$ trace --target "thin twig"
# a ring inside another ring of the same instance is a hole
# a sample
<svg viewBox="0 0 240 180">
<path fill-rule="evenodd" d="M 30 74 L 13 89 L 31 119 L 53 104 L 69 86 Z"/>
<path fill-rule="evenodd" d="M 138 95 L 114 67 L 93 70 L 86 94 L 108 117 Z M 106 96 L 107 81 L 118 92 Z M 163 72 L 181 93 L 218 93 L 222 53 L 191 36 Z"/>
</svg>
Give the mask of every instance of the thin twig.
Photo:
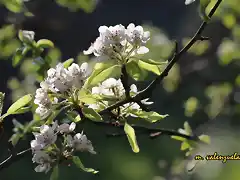
<svg viewBox="0 0 240 180">
<path fill-rule="evenodd" d="M 27 155 L 31 150 L 31 148 L 27 149 L 18 153 L 14 154 L 16 155 L 12 154 L 6 159 L 0 163 L 0 171 L 8 167 L 15 162 L 16 162 Z"/>
<path fill-rule="evenodd" d="M 167 76 L 169 72 L 172 68 L 189 49 L 199 40 L 203 40 L 202 33 L 203 31 L 206 27 L 208 22 L 207 21 L 203 21 L 201 25 L 195 34 L 189 42 L 185 47 L 181 49 L 181 51 L 175 54 L 169 62 L 165 69 L 164 70 L 157 78 L 150 83 L 151 84 L 134 97 L 132 98 L 127 98 L 114 104 L 111 106 L 100 112 L 100 114 L 103 114 L 108 112 L 118 107 L 130 102 L 134 102 L 147 98 L 147 96 L 149 96 L 159 83 Z M 222 0 L 218 0 L 214 6 L 211 10 L 208 16 L 211 18 L 219 6 L 221 4 Z"/>
</svg>

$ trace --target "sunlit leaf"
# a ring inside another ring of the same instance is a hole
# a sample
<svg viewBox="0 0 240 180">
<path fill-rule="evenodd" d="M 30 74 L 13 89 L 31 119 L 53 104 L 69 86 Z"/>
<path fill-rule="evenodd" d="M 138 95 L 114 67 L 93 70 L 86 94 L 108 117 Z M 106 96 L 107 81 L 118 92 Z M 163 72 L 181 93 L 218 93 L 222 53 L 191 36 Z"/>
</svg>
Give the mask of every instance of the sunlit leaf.
<svg viewBox="0 0 240 180">
<path fill-rule="evenodd" d="M 145 80 L 148 74 L 146 70 L 143 69 L 138 66 L 137 62 L 133 61 L 131 61 L 126 64 L 126 68 L 127 72 L 130 76 L 131 77 L 135 80 L 137 81 L 141 81 Z"/>
<path fill-rule="evenodd" d="M 115 65 L 113 66 L 112 66 L 106 69 L 101 70 L 97 69 L 95 69 L 91 76 L 89 78 L 86 85 L 89 86 L 94 86 L 111 77 L 115 78 L 120 77 L 121 71 L 121 66 L 119 65 Z"/>
<path fill-rule="evenodd" d="M 156 65 L 151 64 L 144 62 L 140 60 L 139 59 L 138 64 L 139 67 L 151 72 L 156 73 L 154 74 L 160 75 L 161 72 L 160 71 L 158 66 Z"/>
<path fill-rule="evenodd" d="M 8 115 L 13 114 L 18 110 L 26 105 L 30 103 L 33 98 L 32 94 L 27 94 L 29 95 L 26 95 L 17 100 L 16 102 L 11 105 L 7 111 L 7 113 Z"/>
<path fill-rule="evenodd" d="M 22 48 L 18 48 L 15 53 L 12 59 L 12 63 L 13 67 L 16 67 L 20 62 L 23 58 L 22 52 Z"/>
<path fill-rule="evenodd" d="M 37 42 L 36 47 L 39 48 L 54 48 L 54 43 L 51 41 L 47 39 L 42 39 L 38 41 Z"/>
<path fill-rule="evenodd" d="M 71 58 L 69 59 L 64 62 L 63 63 L 64 68 L 68 68 L 73 62 L 74 60 L 75 59 Z"/>
<path fill-rule="evenodd" d="M 208 22 L 210 19 L 208 15 L 205 10 L 208 5 L 209 4 L 211 0 L 200 0 L 200 4 L 199 9 L 200 16 L 204 21 Z"/>
<path fill-rule="evenodd" d="M 138 153 L 140 151 L 138 146 L 136 137 L 135 132 L 135 130 L 126 122 L 125 121 L 124 130 L 127 136 L 129 142 L 132 148 L 133 152 Z"/>
<path fill-rule="evenodd" d="M 182 142 L 181 147 L 182 152 L 183 151 L 189 148 L 190 146 L 187 141 L 183 141 L 185 142 Z"/>
<path fill-rule="evenodd" d="M 187 134 L 187 135 L 191 135 L 192 134 L 192 130 L 190 126 L 186 120 L 184 123 L 184 129 Z"/>
<path fill-rule="evenodd" d="M 139 117 L 148 121 L 152 123 L 154 123 L 162 119 L 167 117 L 168 116 L 167 114 L 163 115 L 160 115 L 159 113 L 152 111 L 147 112 L 145 111 L 139 110 L 141 111 L 130 111 L 131 113 Z"/>
<path fill-rule="evenodd" d="M 85 167 L 84 166 L 79 157 L 77 156 L 73 156 L 72 159 L 73 163 L 79 168 L 86 172 L 92 173 L 95 174 L 99 172 L 91 168 L 87 168 Z"/>
<path fill-rule="evenodd" d="M 201 141 L 206 143 L 209 144 L 210 144 L 211 140 L 210 142 L 210 136 L 202 134 L 203 135 L 201 135 L 198 137 Z"/>
</svg>

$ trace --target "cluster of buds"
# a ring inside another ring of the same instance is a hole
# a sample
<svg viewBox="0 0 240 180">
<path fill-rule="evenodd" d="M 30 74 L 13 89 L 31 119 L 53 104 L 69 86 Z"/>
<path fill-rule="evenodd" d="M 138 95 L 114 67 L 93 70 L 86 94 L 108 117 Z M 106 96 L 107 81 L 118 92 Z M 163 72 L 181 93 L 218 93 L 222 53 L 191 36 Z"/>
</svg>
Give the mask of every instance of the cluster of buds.
<svg viewBox="0 0 240 180">
<path fill-rule="evenodd" d="M 75 151 L 87 151 L 93 154 L 96 154 L 92 145 L 92 144 L 83 133 L 79 133 L 75 134 L 74 132 L 76 125 L 73 121 L 70 125 L 66 123 L 59 125 L 56 120 L 51 126 L 47 125 L 42 125 L 39 129 L 39 133 L 34 132 L 35 139 L 31 141 L 31 147 L 33 155 L 32 159 L 33 163 L 37 163 L 38 165 L 35 169 L 36 172 L 48 172 L 52 168 L 54 164 L 59 163 L 61 159 L 66 159 L 72 156 Z M 58 136 L 64 137 L 62 138 L 58 138 Z M 58 139 L 61 143 L 57 143 Z"/>
<path fill-rule="evenodd" d="M 136 26 L 132 23 L 125 28 L 122 24 L 108 27 L 106 26 L 100 26 L 98 30 L 99 30 L 99 36 L 91 46 L 90 46 L 88 50 L 84 51 L 85 56 L 86 55 L 93 54 L 97 57 L 102 60 L 109 59 L 115 59 L 120 61 L 124 61 L 124 59 L 128 58 L 135 55 L 136 54 L 144 54 L 148 52 L 150 50 L 145 46 L 150 37 L 150 32 L 148 31 L 144 31 L 142 26 Z"/>
</svg>

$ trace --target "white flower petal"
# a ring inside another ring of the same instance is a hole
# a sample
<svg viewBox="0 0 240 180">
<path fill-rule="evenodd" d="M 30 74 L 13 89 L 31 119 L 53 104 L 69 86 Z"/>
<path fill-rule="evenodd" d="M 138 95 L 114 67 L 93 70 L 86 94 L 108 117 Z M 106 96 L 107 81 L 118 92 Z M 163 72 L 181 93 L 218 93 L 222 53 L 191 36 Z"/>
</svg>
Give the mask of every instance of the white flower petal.
<svg viewBox="0 0 240 180">
<path fill-rule="evenodd" d="M 138 49 L 137 50 L 137 54 L 145 54 L 149 52 L 149 49 L 147 47 L 143 46 L 142 46 Z"/>
</svg>

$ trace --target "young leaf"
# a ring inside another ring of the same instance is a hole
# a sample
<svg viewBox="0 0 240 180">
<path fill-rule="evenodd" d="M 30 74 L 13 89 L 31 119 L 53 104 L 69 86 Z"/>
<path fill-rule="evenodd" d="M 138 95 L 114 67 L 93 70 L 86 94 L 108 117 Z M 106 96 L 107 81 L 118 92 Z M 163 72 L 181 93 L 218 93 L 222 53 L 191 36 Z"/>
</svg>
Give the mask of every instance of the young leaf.
<svg viewBox="0 0 240 180">
<path fill-rule="evenodd" d="M 73 156 L 72 159 L 74 164 L 79 168 L 86 172 L 92 173 L 95 174 L 99 172 L 91 168 L 88 168 L 84 167 L 84 166 L 79 157 L 77 156 Z"/>
<path fill-rule="evenodd" d="M 189 148 L 190 146 L 188 142 L 189 141 L 184 141 L 183 143 L 182 141 L 181 148 L 182 152 L 183 151 Z"/>
<path fill-rule="evenodd" d="M 59 169 L 57 164 L 53 169 L 52 174 L 51 172 L 50 180 L 58 180 L 59 174 Z"/>
<path fill-rule="evenodd" d="M 20 108 L 13 113 L 11 114 L 22 114 L 30 111 L 31 109 L 31 107 L 24 107 Z"/>
<path fill-rule="evenodd" d="M 144 111 L 134 111 L 136 112 L 132 112 L 130 113 L 134 114 L 139 117 L 148 121 L 152 123 L 154 123 L 168 116 L 167 114 L 165 115 L 161 115 L 156 112 L 152 111 L 148 112 Z"/>
<path fill-rule="evenodd" d="M 207 15 L 205 10 L 208 5 L 209 4 L 211 0 L 200 0 L 200 4 L 199 9 L 200 16 L 204 21 L 208 22 L 210 19 L 208 15 Z"/>
<path fill-rule="evenodd" d="M 158 66 L 157 65 L 153 65 L 142 61 L 140 60 L 139 59 L 138 64 L 139 67 L 151 72 L 156 73 L 154 74 L 160 75 L 160 71 Z"/>
<path fill-rule="evenodd" d="M 54 48 L 54 43 L 51 41 L 47 39 L 42 39 L 38 41 L 36 45 L 37 48 Z"/>
<path fill-rule="evenodd" d="M 139 67 L 137 63 L 138 62 L 132 61 L 131 61 L 127 63 L 126 66 L 127 73 L 136 81 L 141 81 L 145 80 L 148 74 L 146 70 Z"/>
<path fill-rule="evenodd" d="M 121 73 L 121 66 L 119 65 L 115 65 L 113 66 L 108 68 L 102 71 L 96 75 L 94 77 L 89 84 L 89 85 L 93 86 L 98 84 L 99 83 L 100 83 L 105 80 L 111 77 L 119 77 Z"/>
<path fill-rule="evenodd" d="M 23 58 L 22 52 L 22 48 L 18 48 L 15 53 L 12 59 L 12 63 L 13 67 L 16 67 L 20 62 Z"/>
<path fill-rule="evenodd" d="M 85 117 L 89 118 L 90 120 L 99 122 L 102 121 L 102 117 L 94 110 L 90 108 L 84 107 L 83 106 L 82 111 Z"/>
<path fill-rule="evenodd" d="M 210 137 L 207 135 L 201 134 L 203 135 L 201 135 L 198 137 L 201 141 L 206 143 L 209 144 L 210 144 L 211 140 L 210 142 Z"/>
<path fill-rule="evenodd" d="M 135 132 L 135 130 L 126 122 L 125 121 L 124 130 L 127 136 L 129 142 L 132 148 L 133 152 L 138 153 L 140 150 L 138 146 L 136 137 Z"/>
<path fill-rule="evenodd" d="M 187 121 L 185 122 L 184 123 L 184 129 L 187 134 L 187 135 L 191 135 L 192 134 L 192 130 L 190 126 Z"/>
<path fill-rule="evenodd" d="M 7 111 L 7 115 L 13 114 L 18 110 L 26 105 L 30 103 L 33 97 L 32 94 L 27 94 L 29 95 L 26 95 L 17 100 L 16 102 L 11 105 Z"/>
<path fill-rule="evenodd" d="M 69 59 L 64 62 L 63 63 L 64 68 L 68 68 L 73 62 L 74 60 L 75 59 L 71 58 Z"/>
<path fill-rule="evenodd" d="M 171 136 L 171 138 L 179 141 L 185 141 L 187 139 L 179 136 Z"/>
<path fill-rule="evenodd" d="M 156 65 L 165 65 L 169 62 L 166 61 L 162 62 L 163 61 L 158 61 L 151 59 L 139 59 L 142 61 L 149 64 Z"/>
</svg>

